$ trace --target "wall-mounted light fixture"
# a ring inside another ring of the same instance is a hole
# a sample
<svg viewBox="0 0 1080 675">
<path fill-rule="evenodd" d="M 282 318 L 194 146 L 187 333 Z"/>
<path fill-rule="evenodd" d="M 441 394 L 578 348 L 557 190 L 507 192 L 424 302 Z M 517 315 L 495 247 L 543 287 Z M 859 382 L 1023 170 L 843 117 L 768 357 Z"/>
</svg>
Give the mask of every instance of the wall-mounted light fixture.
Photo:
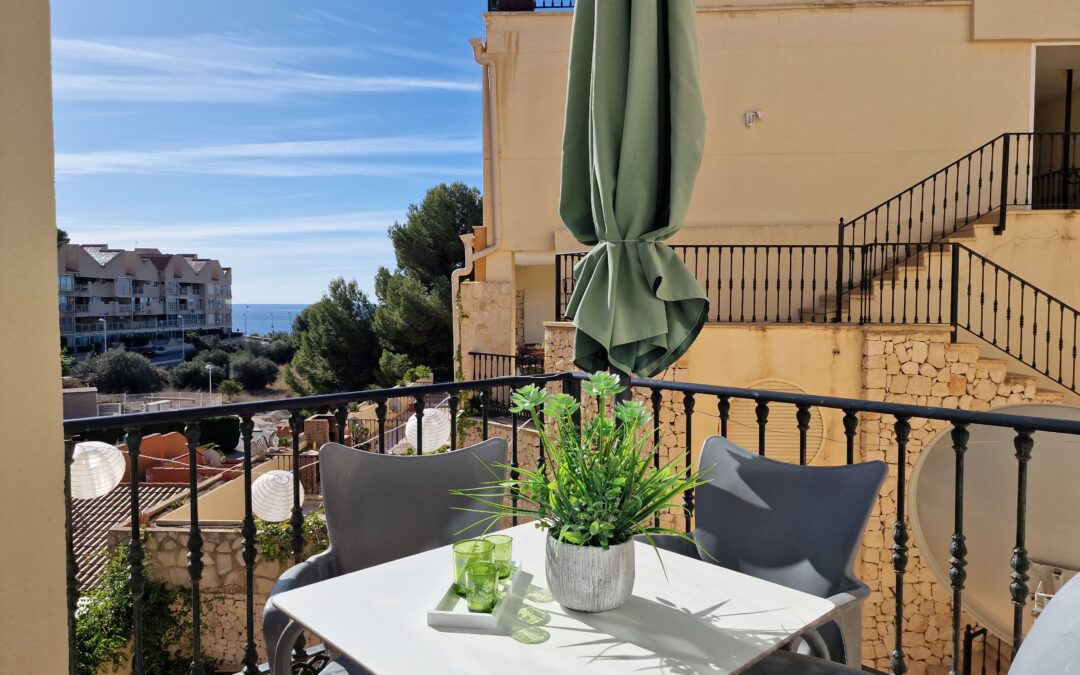
<svg viewBox="0 0 1080 675">
<path fill-rule="evenodd" d="M 757 122 L 763 120 L 763 110 L 752 110 L 747 112 L 746 111 L 744 118 L 747 128 L 751 127 Z"/>
</svg>

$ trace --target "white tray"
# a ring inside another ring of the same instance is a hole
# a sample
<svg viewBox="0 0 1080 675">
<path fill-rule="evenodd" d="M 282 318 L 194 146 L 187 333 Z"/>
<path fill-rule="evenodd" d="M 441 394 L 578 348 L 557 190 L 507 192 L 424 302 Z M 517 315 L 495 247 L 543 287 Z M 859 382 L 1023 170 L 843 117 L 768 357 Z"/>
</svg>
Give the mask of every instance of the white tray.
<svg viewBox="0 0 1080 675">
<path fill-rule="evenodd" d="M 513 562 L 510 577 L 500 582 L 500 596 L 490 613 L 472 612 L 468 609 L 466 599 L 457 594 L 452 582 L 446 592 L 433 609 L 427 612 L 427 625 L 436 626 L 494 630 L 498 625 L 504 609 L 511 597 L 518 593 L 524 575 L 518 563 Z"/>
</svg>

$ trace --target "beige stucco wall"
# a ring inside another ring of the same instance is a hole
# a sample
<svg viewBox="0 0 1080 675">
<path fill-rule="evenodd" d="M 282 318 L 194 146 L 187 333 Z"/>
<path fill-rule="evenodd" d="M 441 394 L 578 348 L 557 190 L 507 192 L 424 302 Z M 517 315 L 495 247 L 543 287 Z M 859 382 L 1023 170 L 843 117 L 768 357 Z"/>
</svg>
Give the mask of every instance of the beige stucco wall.
<svg viewBox="0 0 1080 675">
<path fill-rule="evenodd" d="M 516 288 L 524 293 L 524 335 L 526 344 L 541 344 L 544 339 L 544 322 L 550 319 L 553 314 L 555 274 L 554 265 L 529 265 L 518 267 L 516 273 Z"/>
<path fill-rule="evenodd" d="M 823 228 L 815 240 L 824 242 L 839 216 L 853 216 L 1005 130 L 1023 130 L 1029 126 L 1030 44 L 1025 42 L 971 42 L 971 7 L 963 4 L 916 5 L 737 11 L 703 8 L 698 13 L 703 94 L 708 118 L 705 155 L 687 220 L 687 227 L 780 225 Z M 503 245 L 515 250 L 552 250 L 554 232 L 561 227 L 558 216 L 559 166 L 570 14 L 487 14 L 488 53 L 495 61 L 497 88 L 495 120 L 499 151 L 495 164 Z M 765 119 L 750 130 L 743 123 L 743 113 L 761 108 Z M 989 90 L 1017 92 L 996 98 L 993 106 L 978 104 Z M 777 239 L 745 229 L 735 237 L 759 242 Z"/>
<path fill-rule="evenodd" d="M 0 647 L 6 672 L 67 672 L 67 647 L 63 489 L 64 477 L 56 273 L 49 4 L 43 0 L 6 0 L 0 6 L 0 141 L 0 225 L 5 253 L 0 272 L 0 316 L 19 318 L 0 322 L 0 423 L 5 431 L 5 447 L 19 459 L 6 465 L 6 487 L 0 495 L 0 534 L 5 542 L 18 542 L 0 552 Z"/>
<path fill-rule="evenodd" d="M 981 40 L 1022 39 L 1039 40 L 1068 40 L 1077 38 L 1077 29 L 1080 24 L 1080 4 L 1072 0 L 974 0 L 974 38 Z"/>
</svg>

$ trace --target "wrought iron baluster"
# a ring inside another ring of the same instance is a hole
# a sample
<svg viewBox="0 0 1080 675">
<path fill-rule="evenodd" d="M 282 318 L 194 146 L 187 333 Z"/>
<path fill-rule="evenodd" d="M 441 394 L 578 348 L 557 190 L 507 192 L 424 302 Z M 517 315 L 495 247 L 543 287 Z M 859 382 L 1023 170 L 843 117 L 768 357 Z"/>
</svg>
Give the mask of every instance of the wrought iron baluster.
<svg viewBox="0 0 1080 675">
<path fill-rule="evenodd" d="M 752 269 L 752 315 L 751 322 L 756 323 L 757 296 L 758 282 L 758 246 L 753 246 L 752 249 L 753 254 Z"/>
<path fill-rule="evenodd" d="M 972 156 L 968 155 L 966 158 L 967 168 L 967 177 L 965 193 L 965 210 L 964 225 L 968 224 L 970 221 L 970 207 L 971 185 L 971 178 Z"/>
<path fill-rule="evenodd" d="M 387 406 L 386 399 L 381 398 L 376 401 L 376 414 L 378 430 L 378 452 L 383 455 L 386 451 L 386 418 Z"/>
<path fill-rule="evenodd" d="M 908 533 L 905 519 L 906 485 L 906 465 L 907 445 L 911 429 L 909 418 L 904 416 L 897 416 L 894 428 L 898 448 L 897 463 L 896 516 L 893 533 L 892 559 L 895 575 L 895 644 L 890 659 L 890 670 L 895 675 L 903 675 L 907 670 L 903 645 L 904 578 L 908 561 Z"/>
<path fill-rule="evenodd" d="M 843 424 L 846 441 L 846 462 L 849 466 L 854 463 L 855 443 L 858 424 L 858 418 L 855 411 L 849 409 L 844 411 Z"/>
<path fill-rule="evenodd" d="M 999 295 L 999 284 L 1000 286 L 999 274 L 1000 268 L 995 265 L 993 269 L 994 273 L 994 294 L 992 307 L 993 323 L 993 334 L 992 345 L 997 346 L 998 327 Z"/>
<path fill-rule="evenodd" d="M 654 469 L 659 470 L 661 463 L 661 449 L 660 444 L 661 438 L 660 423 L 662 396 L 660 390 L 653 388 L 650 397 L 652 406 L 653 428 L 652 446 L 653 458 L 653 465 Z M 658 512 L 654 517 L 654 527 L 660 527 L 660 518 Z"/>
<path fill-rule="evenodd" d="M 796 277 L 791 273 L 794 268 L 795 256 L 795 248 L 789 248 L 787 252 L 787 323 L 792 323 L 793 320 L 792 315 L 793 308 L 792 303 L 792 291 Z"/>
<path fill-rule="evenodd" d="M 257 553 L 256 542 L 256 527 L 253 513 L 251 488 L 252 476 L 252 453 L 251 448 L 254 426 L 250 415 L 242 417 L 240 426 L 244 450 L 243 464 L 244 498 L 244 516 L 241 529 L 243 544 L 242 556 L 245 569 L 245 598 L 246 638 L 243 661 L 245 675 L 258 675 L 260 671 L 258 667 L 258 655 L 255 641 L 254 628 L 254 572 Z"/>
<path fill-rule="evenodd" d="M 1050 298 L 1046 297 L 1046 302 L 1045 344 L 1044 368 L 1043 373 L 1052 378 L 1050 367 L 1050 348 L 1052 323 L 1051 314 L 1051 305 Z"/>
<path fill-rule="evenodd" d="M 1012 326 L 1011 322 L 1012 316 L 1011 291 L 1013 284 L 1013 277 L 1011 273 L 1006 272 L 1006 296 L 1005 311 L 1006 315 L 1005 336 L 1006 343 L 1004 350 L 1011 354 L 1010 350 Z"/>
<path fill-rule="evenodd" d="M 980 257 L 979 301 L 980 320 L 979 333 L 980 338 L 984 338 L 985 308 L 985 280 L 986 260 Z"/>
<path fill-rule="evenodd" d="M 65 449 L 64 462 L 65 466 L 64 489 L 65 519 L 66 581 L 67 618 L 68 640 L 68 653 L 69 675 L 77 675 L 76 622 L 75 617 L 78 599 L 78 567 L 74 551 L 73 506 L 71 484 L 71 469 L 76 442 L 75 437 L 66 437 L 64 441 Z"/>
<path fill-rule="evenodd" d="M 519 477 L 519 453 L 518 414 L 512 410 L 510 411 L 511 423 L 511 460 L 510 477 L 511 481 L 517 481 Z M 516 510 L 518 507 L 518 491 L 514 488 L 511 492 L 511 502 L 512 508 Z M 511 518 L 511 525 L 518 525 L 518 518 L 516 512 Z"/>
<path fill-rule="evenodd" d="M 302 505 L 299 497 L 301 483 L 300 470 L 300 442 L 302 425 L 304 420 L 299 410 L 295 410 L 290 413 L 290 425 L 293 431 L 292 436 L 292 457 L 291 457 L 293 485 L 292 505 L 290 519 L 290 537 L 294 564 L 299 564 L 302 560 L 304 542 Z M 305 648 L 306 642 L 301 633 L 294 646 L 293 655 L 294 659 L 303 659 L 308 656 Z"/>
<path fill-rule="evenodd" d="M 745 294 L 746 280 L 746 246 L 740 246 L 741 254 L 741 267 L 740 290 L 740 322 L 745 322 L 745 303 L 746 298 Z"/>
<path fill-rule="evenodd" d="M 425 408 L 425 401 L 423 395 L 418 395 L 414 397 L 414 412 L 416 420 L 416 455 L 419 456 L 423 454 L 423 423 Z"/>
<path fill-rule="evenodd" d="M 729 396 L 720 396 L 718 402 L 718 410 L 720 421 L 720 435 L 726 438 L 728 437 L 728 426 L 731 404 Z"/>
<path fill-rule="evenodd" d="M 1024 341 L 1024 328 L 1025 318 L 1024 309 L 1026 284 L 1023 279 L 1018 279 L 1020 286 L 1019 290 L 1020 298 L 1020 305 L 1018 318 L 1019 320 L 1019 332 L 1018 336 L 1019 346 L 1019 352 L 1018 359 L 1023 361 Z"/>
<path fill-rule="evenodd" d="M 960 633 L 962 594 L 966 578 L 967 552 L 963 525 L 964 521 L 964 460 L 970 434 L 965 423 L 957 423 L 951 433 L 955 458 L 954 485 L 954 532 L 952 536 L 950 548 L 950 579 L 952 591 L 952 640 L 953 646 L 951 675 L 960 675 Z"/>
<path fill-rule="evenodd" d="M 759 400 L 755 408 L 755 412 L 758 426 L 758 451 L 760 456 L 765 456 L 766 452 L 766 428 L 769 412 L 768 403 L 763 400 Z"/>
<path fill-rule="evenodd" d="M 729 323 L 733 322 L 733 295 L 734 279 L 733 275 L 734 267 L 734 248 L 731 248 L 729 252 L 729 265 L 728 269 L 729 273 L 728 286 L 729 293 L 728 304 L 728 321 Z"/>
<path fill-rule="evenodd" d="M 1058 303 L 1059 311 L 1058 336 L 1058 374 L 1056 380 L 1059 384 L 1063 382 L 1064 361 L 1063 363 L 1064 355 L 1063 351 L 1064 347 L 1064 332 L 1065 328 L 1064 319 L 1064 305 Z"/>
<path fill-rule="evenodd" d="M 1016 539 L 1011 560 L 1010 589 L 1013 605 L 1013 629 L 1012 652 L 1013 659 L 1021 645 L 1023 637 L 1023 613 L 1029 590 L 1027 584 L 1029 577 L 1027 573 L 1030 567 L 1026 543 L 1027 487 L 1028 464 L 1031 458 L 1034 443 L 1031 430 L 1017 428 L 1014 440 L 1015 455 L 1018 464 L 1017 485 Z"/>
<path fill-rule="evenodd" d="M 685 471 L 686 476 L 689 477 L 693 470 L 692 463 L 693 429 L 693 415 L 695 404 L 695 395 L 691 392 L 686 392 L 683 400 L 685 419 L 686 446 L 684 451 Z M 688 534 L 692 532 L 692 521 L 694 510 L 694 490 L 691 488 L 684 491 L 685 523 L 685 532 Z"/>
<path fill-rule="evenodd" d="M 203 542 L 198 513 L 198 482 L 197 461 L 198 443 L 200 436 L 200 429 L 198 423 L 188 423 L 183 431 L 187 440 L 189 459 L 189 509 L 191 522 L 189 528 L 188 547 L 188 570 L 191 583 L 192 633 L 192 658 L 189 671 L 190 675 L 205 675 L 201 654 L 201 580 L 204 564 L 202 560 L 203 554 Z"/>
<path fill-rule="evenodd" d="M 806 465 L 807 461 L 807 433 L 809 428 L 811 416 L 809 408 L 807 404 L 797 404 L 796 416 L 797 428 L 799 432 L 799 461 L 800 465 Z"/>
<path fill-rule="evenodd" d="M 1077 383 L 1076 378 L 1077 357 L 1078 351 L 1077 342 L 1078 332 L 1078 319 L 1080 316 L 1074 310 L 1073 315 L 1073 325 L 1072 346 L 1071 350 L 1072 354 L 1072 376 L 1070 386 L 1071 388 L 1075 389 Z"/>
<path fill-rule="evenodd" d="M 482 440 L 487 440 L 489 437 L 489 414 L 491 391 L 488 387 L 481 390 L 481 395 L 480 399 L 481 403 L 482 419 Z"/>
<path fill-rule="evenodd" d="M 143 611 L 142 606 L 145 584 L 144 550 L 141 534 L 139 482 L 138 468 L 142 437 L 141 428 L 127 428 L 125 438 L 125 444 L 128 452 L 129 468 L 129 490 L 131 529 L 131 535 L 128 548 L 129 586 L 132 598 L 132 615 L 133 627 L 132 662 L 133 672 L 140 674 L 144 672 L 143 623 Z"/>
<path fill-rule="evenodd" d="M 452 452 L 458 448 L 457 430 L 457 423 L 459 400 L 458 392 L 454 391 L 449 394 L 448 400 L 448 404 L 450 420 L 450 448 Z"/>
</svg>

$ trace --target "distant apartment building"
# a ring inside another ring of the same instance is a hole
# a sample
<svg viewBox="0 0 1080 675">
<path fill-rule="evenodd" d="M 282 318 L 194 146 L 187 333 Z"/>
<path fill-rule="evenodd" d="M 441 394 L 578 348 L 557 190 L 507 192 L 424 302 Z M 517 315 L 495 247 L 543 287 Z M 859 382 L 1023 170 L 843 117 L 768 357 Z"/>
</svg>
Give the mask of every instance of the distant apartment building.
<svg viewBox="0 0 1080 675">
<path fill-rule="evenodd" d="M 58 280 L 61 345 L 75 351 L 85 351 L 108 340 L 110 346 L 122 345 L 137 347 L 174 340 L 189 332 L 227 335 L 232 329 L 231 296 L 231 269 L 214 260 L 201 258 L 191 253 L 168 254 L 152 248 L 116 249 L 103 244 L 66 244 L 58 247 Z"/>
</svg>

